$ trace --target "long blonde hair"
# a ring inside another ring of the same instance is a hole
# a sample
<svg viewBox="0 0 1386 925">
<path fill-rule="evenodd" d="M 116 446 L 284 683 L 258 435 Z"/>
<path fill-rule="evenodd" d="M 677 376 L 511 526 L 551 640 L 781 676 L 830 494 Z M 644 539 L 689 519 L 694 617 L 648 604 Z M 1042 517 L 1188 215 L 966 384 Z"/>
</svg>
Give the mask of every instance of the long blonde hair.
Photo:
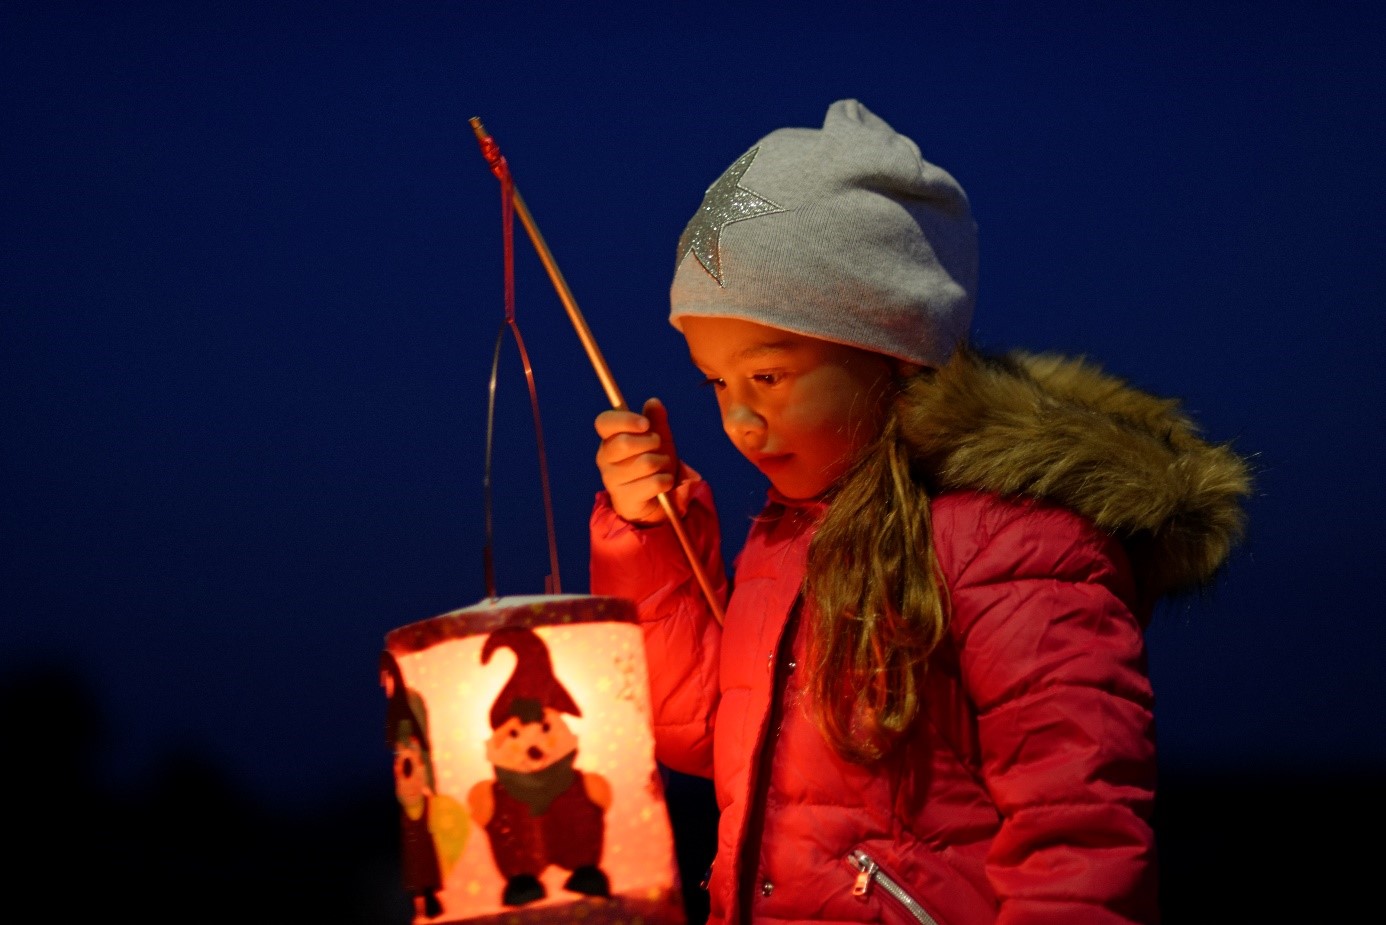
<svg viewBox="0 0 1386 925">
<path fill-rule="evenodd" d="M 880 434 L 843 478 L 810 545 L 806 582 L 808 631 L 809 713 L 827 741 L 844 759 L 867 764 L 886 756 L 918 717 L 925 662 L 947 632 L 947 599 L 933 547 L 928 488 L 921 474 L 914 472 L 909 449 L 901 436 L 898 393 L 891 403 Z"/>
</svg>

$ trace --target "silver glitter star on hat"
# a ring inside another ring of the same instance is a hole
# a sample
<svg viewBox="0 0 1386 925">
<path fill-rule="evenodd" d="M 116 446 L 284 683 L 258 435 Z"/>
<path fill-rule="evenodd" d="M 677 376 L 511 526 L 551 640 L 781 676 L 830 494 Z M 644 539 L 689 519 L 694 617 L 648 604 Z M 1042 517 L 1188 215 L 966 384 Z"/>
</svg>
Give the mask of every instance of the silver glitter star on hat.
<svg viewBox="0 0 1386 925">
<path fill-rule="evenodd" d="M 728 225 L 734 222 L 769 214 L 787 211 L 776 203 L 740 185 L 741 180 L 760 150 L 756 146 L 732 164 L 706 192 L 699 208 L 684 230 L 678 245 L 679 260 L 690 250 L 704 268 L 719 284 L 723 285 L 719 248 L 721 232 Z"/>
</svg>

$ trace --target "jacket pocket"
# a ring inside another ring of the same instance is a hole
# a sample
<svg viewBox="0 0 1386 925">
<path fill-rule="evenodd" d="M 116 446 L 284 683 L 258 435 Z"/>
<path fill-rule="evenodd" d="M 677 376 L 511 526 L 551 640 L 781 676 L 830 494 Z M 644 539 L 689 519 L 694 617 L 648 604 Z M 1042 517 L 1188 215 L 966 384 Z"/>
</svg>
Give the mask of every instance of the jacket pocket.
<svg viewBox="0 0 1386 925">
<path fill-rule="evenodd" d="M 884 896 L 883 905 L 894 908 L 904 915 L 907 920 L 925 925 L 941 925 L 938 921 L 889 873 L 868 853 L 861 849 L 852 849 L 846 858 L 849 868 L 856 873 L 852 888 L 852 895 L 860 901 L 867 901 L 874 889 Z"/>
</svg>

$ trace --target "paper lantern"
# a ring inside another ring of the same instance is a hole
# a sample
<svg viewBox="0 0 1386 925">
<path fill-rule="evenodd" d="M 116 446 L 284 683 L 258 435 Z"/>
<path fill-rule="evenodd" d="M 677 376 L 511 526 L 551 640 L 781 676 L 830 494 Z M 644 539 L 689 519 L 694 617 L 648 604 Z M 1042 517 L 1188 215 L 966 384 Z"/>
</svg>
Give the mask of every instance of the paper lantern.
<svg viewBox="0 0 1386 925">
<path fill-rule="evenodd" d="M 394 776 L 400 812 L 404 885 L 415 905 L 414 924 L 489 920 L 508 925 L 535 922 L 683 924 L 685 919 L 670 823 L 654 752 L 643 638 L 631 602 L 618 598 L 555 594 L 496 598 L 396 629 L 386 635 L 380 677 L 387 699 L 386 741 L 394 755 Z"/>
</svg>

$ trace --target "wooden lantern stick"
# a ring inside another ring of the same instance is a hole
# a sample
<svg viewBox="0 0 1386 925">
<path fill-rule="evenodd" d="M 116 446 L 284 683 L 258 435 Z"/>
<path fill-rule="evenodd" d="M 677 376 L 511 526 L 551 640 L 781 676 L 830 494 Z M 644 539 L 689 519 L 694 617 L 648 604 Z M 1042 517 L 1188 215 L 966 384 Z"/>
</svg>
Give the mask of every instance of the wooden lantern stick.
<svg viewBox="0 0 1386 925">
<path fill-rule="evenodd" d="M 612 407 L 618 410 L 629 409 L 603 356 L 563 276 L 518 189 L 510 182 L 511 195 L 515 212 L 523 224 L 583 346 Z M 720 624 L 724 618 L 723 610 L 701 564 L 673 503 L 667 492 L 661 492 L 657 498 L 682 547 L 688 562 L 713 613 Z M 508 169 L 493 138 L 486 130 L 478 117 L 472 117 L 469 121 L 492 170 L 505 183 Z"/>
</svg>

